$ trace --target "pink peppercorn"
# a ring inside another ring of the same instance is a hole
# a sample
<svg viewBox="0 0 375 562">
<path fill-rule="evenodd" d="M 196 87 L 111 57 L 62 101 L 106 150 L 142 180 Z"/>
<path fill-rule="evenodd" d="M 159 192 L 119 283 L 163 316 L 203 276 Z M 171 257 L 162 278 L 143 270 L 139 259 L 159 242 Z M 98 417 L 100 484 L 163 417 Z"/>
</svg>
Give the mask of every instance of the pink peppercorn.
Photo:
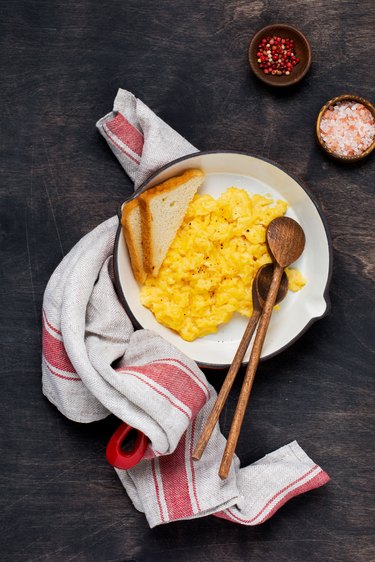
<svg viewBox="0 0 375 562">
<path fill-rule="evenodd" d="M 257 57 L 258 63 L 264 74 L 270 74 L 280 76 L 284 74 L 289 75 L 295 66 L 300 62 L 300 58 L 296 57 L 294 50 L 294 40 L 287 38 L 282 38 L 278 36 L 269 36 L 262 38 L 258 46 Z"/>
</svg>

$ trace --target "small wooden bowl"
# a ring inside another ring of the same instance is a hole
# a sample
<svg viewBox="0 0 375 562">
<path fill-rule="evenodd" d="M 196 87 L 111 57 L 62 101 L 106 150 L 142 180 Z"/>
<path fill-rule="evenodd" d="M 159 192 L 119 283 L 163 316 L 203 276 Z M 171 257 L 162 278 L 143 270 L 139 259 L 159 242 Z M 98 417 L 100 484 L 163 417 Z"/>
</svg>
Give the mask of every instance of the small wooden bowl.
<svg viewBox="0 0 375 562">
<path fill-rule="evenodd" d="M 258 31 L 253 37 L 250 43 L 248 53 L 248 58 L 251 69 L 260 80 L 269 85 L 280 87 L 284 87 L 293 85 L 300 81 L 306 74 L 310 67 L 312 59 L 310 44 L 304 34 L 292 26 L 285 24 L 274 24 L 265 27 Z M 257 54 L 260 41 L 265 37 L 275 35 L 284 38 L 288 38 L 294 40 L 295 44 L 295 50 L 296 56 L 300 58 L 300 62 L 295 66 L 289 75 L 281 75 L 281 76 L 265 74 L 259 66 Z"/>
<path fill-rule="evenodd" d="M 363 104 L 372 114 L 375 120 L 375 107 L 367 100 L 356 95 L 348 94 L 343 94 L 332 99 L 325 103 L 319 112 L 316 122 L 316 137 L 320 147 L 332 158 L 344 162 L 356 162 L 368 156 L 375 148 L 375 136 L 371 145 L 367 149 L 357 156 L 342 156 L 330 150 L 322 138 L 320 130 L 320 126 L 322 117 L 325 112 L 329 107 L 334 105 L 339 102 L 348 101 L 354 101 Z"/>
</svg>

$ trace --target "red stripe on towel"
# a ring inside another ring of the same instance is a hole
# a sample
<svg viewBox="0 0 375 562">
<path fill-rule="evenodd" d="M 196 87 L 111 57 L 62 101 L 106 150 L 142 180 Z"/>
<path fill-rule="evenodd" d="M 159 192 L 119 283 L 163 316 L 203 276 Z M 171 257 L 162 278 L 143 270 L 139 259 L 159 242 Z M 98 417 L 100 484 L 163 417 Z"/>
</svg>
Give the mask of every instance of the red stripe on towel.
<svg viewBox="0 0 375 562">
<path fill-rule="evenodd" d="M 111 143 L 117 147 L 120 151 L 137 164 L 139 165 L 141 161 L 135 158 L 122 147 L 119 144 L 113 137 L 109 135 L 108 131 L 106 130 L 105 123 L 103 126 L 103 130 L 105 134 Z"/>
<path fill-rule="evenodd" d="M 193 417 L 202 407 L 206 401 L 206 395 L 202 389 L 190 376 L 177 366 L 166 363 L 157 363 L 153 362 L 145 366 L 133 367 L 125 367 L 126 371 L 141 373 L 149 379 L 157 383 L 168 391 L 177 399 L 188 407 L 192 411 Z"/>
<path fill-rule="evenodd" d="M 69 373 L 76 374 L 76 372 L 68 356 L 62 341 L 57 339 L 50 334 L 47 329 L 45 324 L 46 318 L 43 322 L 42 333 L 42 342 L 43 354 L 47 362 L 55 368 Z"/>
<path fill-rule="evenodd" d="M 259 523 L 261 523 L 270 517 L 290 498 L 320 486 L 327 482 L 329 479 L 328 475 L 320 469 L 320 472 L 310 480 L 295 489 L 290 491 L 287 495 L 279 500 L 279 501 L 272 509 Z M 297 483 L 304 479 L 315 470 L 320 467 L 317 464 L 306 473 L 277 492 L 263 507 L 252 519 L 244 519 L 233 513 L 230 508 L 226 511 L 233 519 L 242 523 L 253 523 L 276 499 L 278 497 Z M 222 516 L 218 514 L 219 517 Z"/>
<path fill-rule="evenodd" d="M 192 376 L 195 380 L 199 381 L 202 386 L 206 389 L 208 396 L 209 399 L 210 397 L 210 391 L 208 385 L 198 377 L 198 376 L 193 370 L 180 360 L 176 358 L 170 357 L 166 357 L 168 358 L 164 358 L 152 361 L 151 363 L 158 363 L 166 361 L 172 361 L 180 365 L 188 371 Z"/>
<path fill-rule="evenodd" d="M 48 320 L 47 317 L 45 310 L 43 308 L 43 318 L 50 329 L 60 335 L 62 335 L 61 331 L 60 331 L 51 325 Z"/>
<path fill-rule="evenodd" d="M 232 522 L 237 522 L 236 520 L 225 511 L 222 511 L 212 514 L 216 517 L 223 519 L 228 520 Z"/>
<path fill-rule="evenodd" d="M 191 434 L 189 455 L 190 459 L 190 466 L 192 478 L 192 484 L 194 496 L 197 506 L 197 507 L 199 511 L 201 510 L 197 494 L 195 478 L 195 471 L 194 462 L 192 457 L 194 441 L 195 426 L 196 424 L 196 418 L 192 421 L 192 425 Z"/>
<path fill-rule="evenodd" d="M 156 494 L 157 502 L 159 509 L 160 517 L 162 522 L 165 522 L 162 509 L 160 498 L 160 494 L 159 487 L 157 480 L 155 466 L 155 459 L 152 459 L 151 462 L 152 472 L 153 478 Z"/>
<path fill-rule="evenodd" d="M 172 455 L 167 455 L 159 458 L 159 466 L 162 479 L 164 496 L 168 512 L 169 518 L 172 520 L 188 517 L 193 515 L 193 509 L 190 497 L 188 481 L 188 476 L 185 461 L 186 432 L 182 437 L 177 448 Z"/>
<path fill-rule="evenodd" d="M 321 486 L 328 482 L 331 479 L 325 471 L 321 470 L 318 474 L 313 477 L 312 479 L 291 491 L 278 502 L 273 508 L 259 523 L 262 523 L 274 515 L 275 512 L 290 499 L 300 494 Z"/>
<path fill-rule="evenodd" d="M 160 395 L 162 396 L 170 402 L 172 406 L 173 406 L 179 410 L 190 420 L 190 415 L 182 408 L 177 404 L 172 401 L 170 397 L 161 391 L 149 382 L 144 380 L 144 379 L 139 376 L 134 372 L 127 370 L 130 368 L 121 368 L 116 370 L 118 371 L 116 372 L 122 372 L 122 373 L 126 372 L 127 375 L 133 376 L 151 388 Z"/>
<path fill-rule="evenodd" d="M 105 122 L 105 124 L 111 132 L 114 135 L 122 142 L 130 148 L 136 154 L 141 157 L 143 148 L 144 139 L 142 134 L 119 112 L 114 118 Z"/>
<path fill-rule="evenodd" d="M 46 366 L 50 373 L 59 378 L 70 381 L 75 382 L 82 382 L 80 378 L 74 377 L 70 377 L 62 375 L 61 374 L 54 371 L 50 366 L 46 365 Z"/>
</svg>

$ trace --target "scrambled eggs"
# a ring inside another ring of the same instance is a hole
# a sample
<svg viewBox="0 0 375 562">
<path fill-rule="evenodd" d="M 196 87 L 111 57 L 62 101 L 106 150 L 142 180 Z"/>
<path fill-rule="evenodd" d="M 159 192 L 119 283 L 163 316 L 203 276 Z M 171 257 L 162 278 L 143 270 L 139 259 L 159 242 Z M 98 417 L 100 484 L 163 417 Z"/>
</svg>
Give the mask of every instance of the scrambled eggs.
<svg viewBox="0 0 375 562">
<path fill-rule="evenodd" d="M 168 252 L 157 277 L 148 276 L 141 290 L 141 303 L 152 311 L 158 322 L 178 332 L 182 338 L 188 341 L 216 332 L 219 325 L 229 321 L 235 311 L 248 317 L 252 314 L 252 282 L 257 271 L 263 265 L 272 261 L 266 247 L 266 228 L 273 219 L 285 215 L 287 203 L 281 200 L 275 202 L 270 198 L 255 193 L 252 197 L 244 190 L 230 186 L 217 201 L 209 195 L 196 195 L 189 206 L 183 222 Z M 289 281 L 289 288 L 294 291 L 299 290 L 305 284 L 305 280 L 298 270 L 288 269 L 287 273 Z"/>
</svg>

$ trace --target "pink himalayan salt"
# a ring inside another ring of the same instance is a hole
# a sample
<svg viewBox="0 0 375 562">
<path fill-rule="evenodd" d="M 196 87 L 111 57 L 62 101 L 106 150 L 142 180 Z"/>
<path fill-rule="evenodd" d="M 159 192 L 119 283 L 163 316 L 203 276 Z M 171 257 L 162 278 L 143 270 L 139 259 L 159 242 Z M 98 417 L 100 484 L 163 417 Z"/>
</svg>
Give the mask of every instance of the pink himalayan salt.
<svg viewBox="0 0 375 562">
<path fill-rule="evenodd" d="M 359 155 L 367 149 L 373 142 L 375 135 L 375 122 L 371 112 L 362 104 L 352 101 L 344 101 L 329 107 L 324 113 L 321 119 L 320 128 L 320 132 L 323 140 L 329 150 L 341 156 L 351 157 Z"/>
</svg>

